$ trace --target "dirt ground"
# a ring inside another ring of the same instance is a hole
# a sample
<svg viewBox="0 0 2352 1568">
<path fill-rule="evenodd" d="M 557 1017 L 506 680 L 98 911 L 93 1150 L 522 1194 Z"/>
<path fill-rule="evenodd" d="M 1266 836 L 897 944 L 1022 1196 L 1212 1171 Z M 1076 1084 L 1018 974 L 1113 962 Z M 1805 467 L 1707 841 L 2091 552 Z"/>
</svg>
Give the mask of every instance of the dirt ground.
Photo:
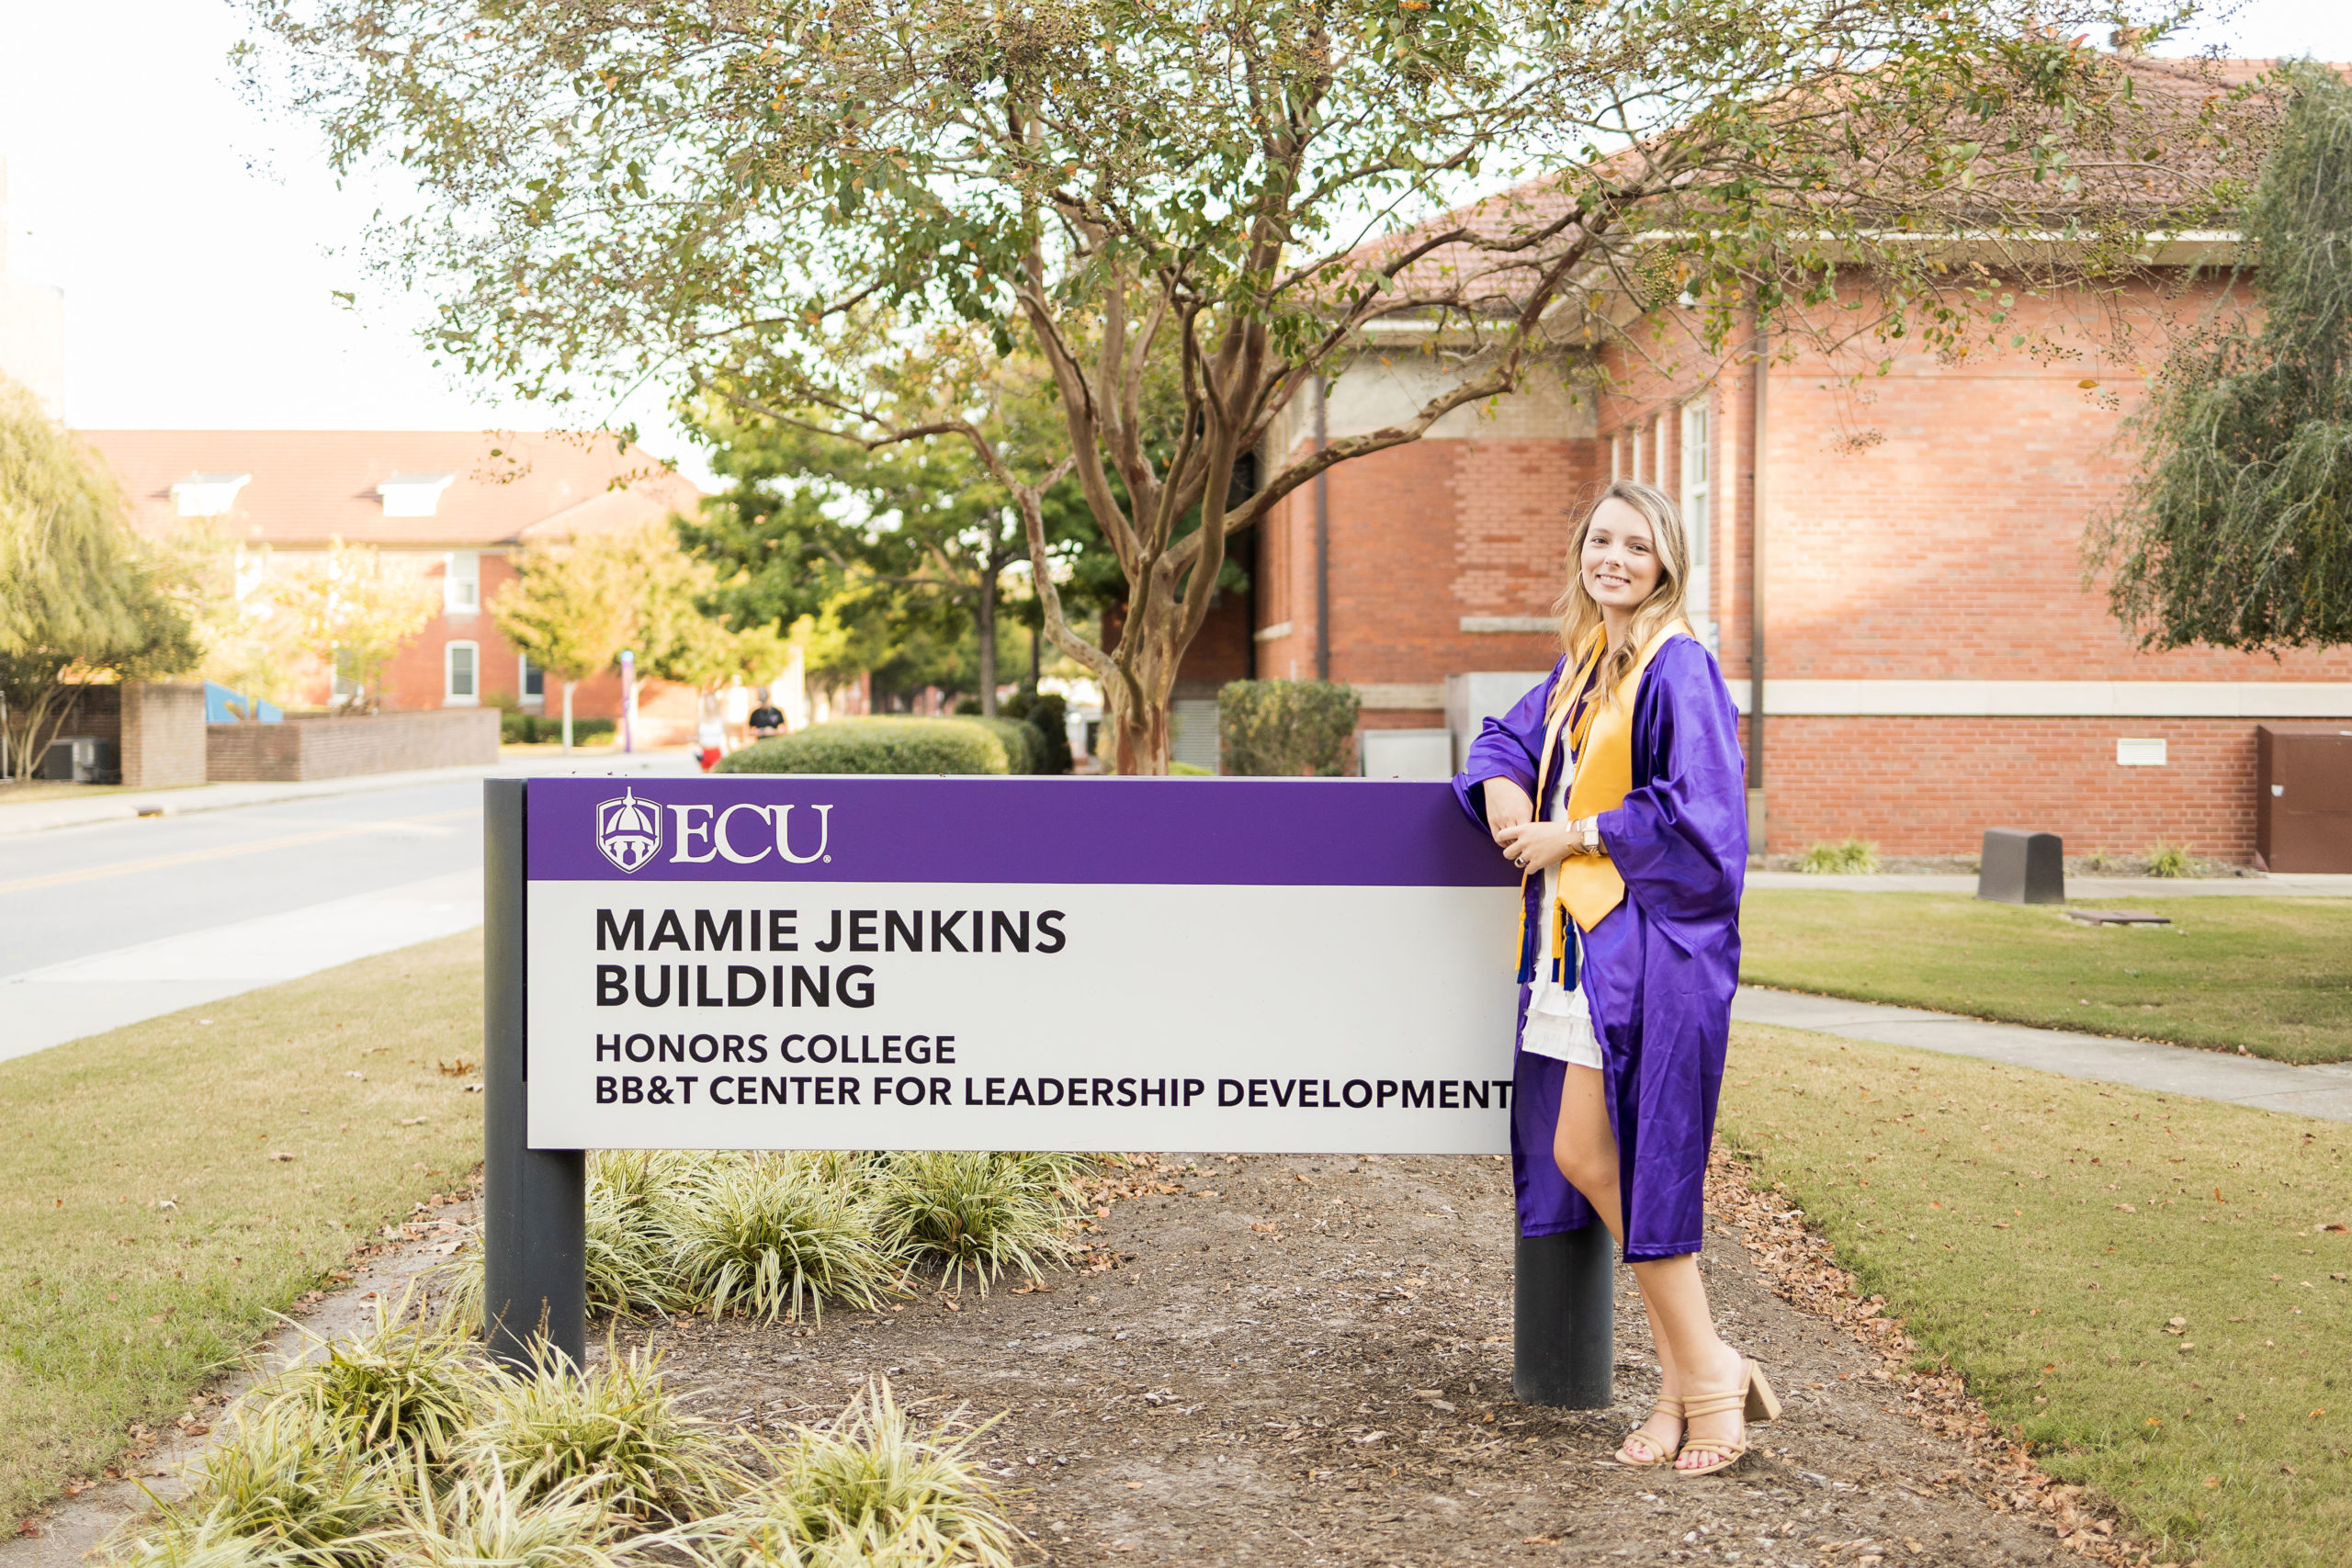
<svg viewBox="0 0 2352 1568">
<path fill-rule="evenodd" d="M 1507 1164 L 1495 1158 L 1162 1157 L 1096 1225 L 1094 1266 L 1051 1276 L 1039 1290 L 925 1298 L 880 1314 L 828 1313 L 820 1331 L 703 1320 L 617 1327 L 621 1346 L 653 1340 L 698 1413 L 725 1426 L 767 1427 L 829 1417 L 870 1377 L 887 1376 L 902 1402 L 927 1418 L 1001 1416 L 977 1444 L 1045 1562 L 1117 1559 L 1241 1564 L 1605 1563 L 1685 1561 L 1805 1565 L 2043 1562 L 2061 1555 L 2052 1528 L 1984 1501 L 2004 1483 L 1977 1460 L 1965 1420 L 1904 1414 L 1923 1396 L 1889 1359 L 1894 1338 L 1869 1303 L 1784 1301 L 1767 1282 L 1812 1265 L 1794 1223 L 1756 1222 L 1757 1201 L 1733 1187 L 1702 1263 L 1726 1337 L 1764 1364 L 1787 1406 L 1781 1422 L 1755 1429 L 1761 1450 L 1727 1475 L 1694 1481 L 1617 1466 L 1608 1458 L 1657 1387 L 1628 1274 L 1619 1270 L 1617 1408 L 1581 1414 L 1521 1406 L 1510 1398 L 1510 1206 Z"/>
</svg>

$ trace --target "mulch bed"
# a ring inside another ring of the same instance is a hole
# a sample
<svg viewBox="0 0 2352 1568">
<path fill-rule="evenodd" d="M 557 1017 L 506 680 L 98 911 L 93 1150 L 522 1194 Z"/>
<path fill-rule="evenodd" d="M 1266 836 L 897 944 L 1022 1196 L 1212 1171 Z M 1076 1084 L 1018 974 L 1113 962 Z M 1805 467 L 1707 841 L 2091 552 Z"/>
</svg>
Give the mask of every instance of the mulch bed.
<svg viewBox="0 0 2352 1568">
<path fill-rule="evenodd" d="M 1787 1406 L 1781 1422 L 1755 1431 L 1761 1450 L 1727 1475 L 1691 1482 L 1609 1462 L 1657 1386 L 1630 1276 L 1619 1270 L 1617 1409 L 1582 1414 L 1521 1406 L 1510 1398 L 1510 1203 L 1506 1163 L 1491 1158 L 1148 1156 L 1102 1185 L 1086 1261 L 1032 1288 L 930 1296 L 879 1314 L 829 1312 L 821 1328 L 704 1320 L 614 1325 L 620 1347 L 653 1341 L 697 1413 L 724 1426 L 764 1430 L 831 1416 L 870 1378 L 884 1377 L 922 1418 L 989 1425 L 976 1444 L 1044 1562 L 1115 1560 L 1306 1565 L 1697 1561 L 1811 1565 L 2043 1562 L 2077 1552 L 2109 1564 L 2141 1562 L 2073 1489 L 2054 1487 L 1973 1406 L 1954 1376 L 1909 1370 L 1917 1352 L 1781 1203 L 1721 1159 L 1713 1174 L 1706 1280 L 1728 1337 L 1765 1364 Z"/>
</svg>

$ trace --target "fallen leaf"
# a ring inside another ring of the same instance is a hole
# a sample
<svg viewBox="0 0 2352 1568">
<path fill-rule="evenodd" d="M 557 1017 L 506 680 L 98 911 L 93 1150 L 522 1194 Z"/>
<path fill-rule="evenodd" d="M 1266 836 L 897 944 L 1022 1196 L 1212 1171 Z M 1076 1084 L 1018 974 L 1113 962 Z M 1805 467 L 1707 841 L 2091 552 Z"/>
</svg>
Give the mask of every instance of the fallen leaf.
<svg viewBox="0 0 2352 1568">
<path fill-rule="evenodd" d="M 297 1157 L 294 1154 L 288 1152 L 272 1152 L 266 1156 L 268 1160 L 275 1162 L 291 1162 Z"/>
</svg>

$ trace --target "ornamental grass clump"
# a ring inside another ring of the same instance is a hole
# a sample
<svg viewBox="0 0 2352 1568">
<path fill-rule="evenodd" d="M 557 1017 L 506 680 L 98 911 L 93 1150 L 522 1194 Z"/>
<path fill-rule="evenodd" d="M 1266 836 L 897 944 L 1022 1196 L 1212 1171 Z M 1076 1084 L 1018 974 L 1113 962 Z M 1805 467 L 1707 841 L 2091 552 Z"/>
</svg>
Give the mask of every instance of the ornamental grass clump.
<svg viewBox="0 0 2352 1568">
<path fill-rule="evenodd" d="M 1835 843 L 1817 843 L 1808 849 L 1797 867 L 1803 873 L 1817 874 L 1871 874 L 1878 869 L 1877 844 L 1856 838 Z"/>
<path fill-rule="evenodd" d="M 287 1568 L 294 1560 L 268 1542 L 257 1538 L 206 1529 L 188 1531 L 164 1529 L 138 1537 L 108 1559 L 109 1568 Z"/>
<path fill-rule="evenodd" d="M 1062 1180 L 1050 1156 L 969 1152 L 924 1152 L 895 1155 L 880 1195 L 886 1231 L 892 1252 L 910 1262 L 935 1262 L 944 1267 L 944 1284 L 953 1289 L 969 1269 L 985 1295 L 992 1280 L 1010 1267 L 1033 1280 L 1073 1250 L 1063 1229 Z"/>
<path fill-rule="evenodd" d="M 751 1490 L 731 1511 L 706 1526 L 719 1568 L 844 1568 L 852 1564 L 972 1564 L 978 1568 L 1011 1568 L 1016 1539 L 997 1498 L 965 1451 L 977 1432 L 951 1438 L 944 1425 L 920 1435 L 912 1429 L 884 1382 L 869 1383 L 828 1428 L 799 1428 L 784 1447 L 759 1446 L 772 1476 Z"/>
<path fill-rule="evenodd" d="M 460 1441 L 458 1457 L 467 1474 L 500 1473 L 515 1497 L 531 1501 L 577 1496 L 632 1520 L 681 1519 L 715 1506 L 743 1482 L 714 1438 L 681 1411 L 662 1380 L 655 1355 L 639 1349 L 621 1355 L 608 1343 L 605 1362 L 582 1371 L 549 1353 L 526 1376 L 502 1379 L 494 1385 L 481 1416 Z"/>
<path fill-rule="evenodd" d="M 765 1156 L 711 1167 L 678 1213 L 674 1265 L 694 1305 L 717 1316 L 735 1311 L 770 1322 L 808 1313 L 820 1319 L 827 1299 L 875 1311 L 893 1288 L 899 1272 L 878 1237 L 876 1207 L 866 1187 L 829 1179 L 821 1168 L 804 1156 Z"/>
<path fill-rule="evenodd" d="M 431 1320 L 407 1316 L 408 1301 L 389 1311 L 379 1300 L 375 1328 L 368 1334 L 323 1345 L 324 1357 L 293 1367 L 254 1393 L 265 1411 L 288 1409 L 313 1412 L 329 1427 L 336 1442 L 350 1451 L 388 1459 L 402 1449 L 430 1466 L 445 1463 L 458 1437 L 481 1409 L 489 1376 L 468 1329 L 448 1315 Z"/>
<path fill-rule="evenodd" d="M 2146 852 L 2148 874 L 2153 877 L 2172 879 L 2193 877 L 2198 866 L 2188 845 L 2158 841 L 2149 847 Z"/>
<path fill-rule="evenodd" d="M 306 1405 L 290 1404 L 240 1410 L 230 1433 L 206 1452 L 190 1472 L 190 1488 L 183 1497 L 159 1506 L 157 1526 L 126 1555 L 136 1561 L 191 1564 L 219 1551 L 234 1561 L 237 1549 L 277 1562 L 325 1568 L 355 1568 L 380 1558 L 384 1529 L 396 1517 L 401 1499 L 395 1477 L 373 1452 L 346 1444 L 341 1426 Z"/>
<path fill-rule="evenodd" d="M 677 1208 L 700 1179 L 698 1156 L 664 1151 L 599 1151 L 589 1160 L 585 1224 L 586 1301 L 591 1307 L 624 1315 L 686 1307 L 672 1261 L 676 1250 Z"/>
<path fill-rule="evenodd" d="M 421 1472 L 402 1512 L 401 1525 L 390 1542 L 389 1558 L 406 1568 L 612 1568 L 652 1539 L 617 1544 L 619 1520 L 595 1500 L 584 1477 L 541 1496 L 527 1496 L 496 1469 L 459 1476 L 439 1490 Z"/>
</svg>

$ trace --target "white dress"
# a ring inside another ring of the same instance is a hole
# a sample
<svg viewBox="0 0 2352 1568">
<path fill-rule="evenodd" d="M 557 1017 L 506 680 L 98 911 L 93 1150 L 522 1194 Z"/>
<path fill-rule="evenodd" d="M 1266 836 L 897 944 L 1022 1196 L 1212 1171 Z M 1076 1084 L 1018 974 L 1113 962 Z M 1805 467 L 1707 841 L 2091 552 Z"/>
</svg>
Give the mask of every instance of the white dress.
<svg viewBox="0 0 2352 1568">
<path fill-rule="evenodd" d="M 1544 869 L 1540 910 L 1545 925 L 1538 943 L 1536 977 L 1531 987 L 1528 1010 L 1521 1039 L 1521 1048 L 1531 1053 L 1598 1070 L 1604 1065 L 1583 987 L 1581 936 L 1572 918 L 1567 923 L 1569 940 L 1577 945 L 1577 985 L 1566 989 L 1553 977 L 1549 934 L 1558 893 L 1557 864 Z M 1561 776 L 1555 780 L 1543 810 L 1545 821 L 1566 821 L 1566 799 L 1576 768 L 1567 748 L 1564 747 Z"/>
</svg>

